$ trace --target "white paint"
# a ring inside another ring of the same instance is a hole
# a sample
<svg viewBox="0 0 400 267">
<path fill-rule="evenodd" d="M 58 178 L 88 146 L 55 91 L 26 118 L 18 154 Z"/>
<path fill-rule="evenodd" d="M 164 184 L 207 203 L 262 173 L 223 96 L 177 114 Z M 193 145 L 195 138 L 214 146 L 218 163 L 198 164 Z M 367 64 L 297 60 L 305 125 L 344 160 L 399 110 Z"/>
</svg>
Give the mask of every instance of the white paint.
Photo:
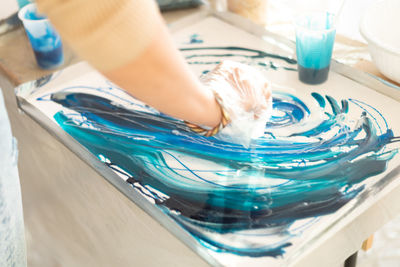
<svg viewBox="0 0 400 267">
<path fill-rule="evenodd" d="M 0 9 L 0 19 L 2 19 L 7 17 L 12 14 L 18 10 L 18 5 L 16 0 L 1 0 Z"/>
</svg>

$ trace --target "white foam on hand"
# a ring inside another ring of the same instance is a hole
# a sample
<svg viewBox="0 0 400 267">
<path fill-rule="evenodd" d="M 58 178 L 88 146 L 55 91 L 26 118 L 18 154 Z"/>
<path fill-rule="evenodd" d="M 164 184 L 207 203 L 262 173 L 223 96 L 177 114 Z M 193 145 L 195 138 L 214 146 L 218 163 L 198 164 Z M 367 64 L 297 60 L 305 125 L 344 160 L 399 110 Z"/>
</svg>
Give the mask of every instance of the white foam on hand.
<svg viewBox="0 0 400 267">
<path fill-rule="evenodd" d="M 258 138 L 264 134 L 265 126 L 271 115 L 272 111 L 272 95 L 270 83 L 262 72 L 255 68 L 247 65 L 232 61 L 224 61 L 213 70 L 202 77 L 203 84 L 221 98 L 223 106 L 230 116 L 231 121 L 221 132 L 216 135 L 216 138 L 226 141 L 240 144 L 245 147 L 249 147 L 252 139 Z"/>
</svg>

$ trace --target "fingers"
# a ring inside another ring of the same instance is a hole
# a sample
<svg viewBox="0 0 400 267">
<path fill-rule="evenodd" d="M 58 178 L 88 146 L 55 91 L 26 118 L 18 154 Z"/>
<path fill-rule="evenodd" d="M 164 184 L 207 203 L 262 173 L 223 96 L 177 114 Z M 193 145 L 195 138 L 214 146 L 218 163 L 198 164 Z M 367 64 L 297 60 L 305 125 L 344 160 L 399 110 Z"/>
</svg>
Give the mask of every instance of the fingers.
<svg viewBox="0 0 400 267">
<path fill-rule="evenodd" d="M 263 118 L 268 111 L 272 95 L 269 85 L 264 75 L 255 68 L 235 62 L 227 61 L 223 61 L 219 65 L 207 75 L 216 81 L 213 85 L 213 89 L 219 92 L 220 94 L 224 98 L 226 103 L 229 103 L 229 108 L 237 113 L 237 116 L 246 116 L 245 113 L 248 115 L 253 116 L 255 120 Z"/>
<path fill-rule="evenodd" d="M 267 102 L 269 102 L 272 97 L 272 93 L 271 90 L 268 89 L 268 84 L 265 84 L 264 90 L 262 91 L 264 91 L 264 95 Z"/>
</svg>

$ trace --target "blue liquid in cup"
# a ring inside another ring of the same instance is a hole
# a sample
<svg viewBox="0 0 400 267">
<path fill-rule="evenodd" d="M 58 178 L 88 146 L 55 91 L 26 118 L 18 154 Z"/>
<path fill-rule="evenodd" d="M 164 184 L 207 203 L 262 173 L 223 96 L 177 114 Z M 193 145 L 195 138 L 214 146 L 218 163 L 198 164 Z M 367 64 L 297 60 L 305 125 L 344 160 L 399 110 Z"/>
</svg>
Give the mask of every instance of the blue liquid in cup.
<svg viewBox="0 0 400 267">
<path fill-rule="evenodd" d="M 46 17 L 37 13 L 35 10 L 30 11 L 28 10 L 25 14 L 25 19 L 36 21 L 46 19 Z"/>
<path fill-rule="evenodd" d="M 46 51 L 37 50 L 33 49 L 35 56 L 36 59 L 39 66 L 44 69 L 50 69 L 55 67 L 58 66 L 63 63 L 63 51 L 61 41 L 58 46 L 51 50 L 44 50 Z"/>
<path fill-rule="evenodd" d="M 325 82 L 328 77 L 330 64 L 334 43 L 336 31 L 334 27 L 334 15 L 330 13 L 315 13 L 300 17 L 296 21 L 296 50 L 298 62 L 298 67 L 299 79 L 305 83 L 310 84 L 319 84 Z"/>
<path fill-rule="evenodd" d="M 31 3 L 31 1 L 29 0 L 17 0 L 17 1 L 19 8 L 21 8 Z"/>
<path fill-rule="evenodd" d="M 28 31 L 27 34 L 30 40 L 35 56 L 37 62 L 40 67 L 46 69 L 50 69 L 58 66 L 63 63 L 64 60 L 62 43 L 60 37 L 56 34 L 52 28 L 47 28 L 46 31 L 47 31 L 46 35 L 45 35 L 40 38 L 36 38 L 32 36 Z"/>
<path fill-rule="evenodd" d="M 26 11 L 23 16 L 23 20 L 26 31 L 35 55 L 36 60 L 38 64 L 41 68 L 48 69 L 54 68 L 62 64 L 64 60 L 62 43 L 60 37 L 45 17 L 37 13 L 35 8 L 29 7 L 31 6 L 26 6 Z"/>
</svg>

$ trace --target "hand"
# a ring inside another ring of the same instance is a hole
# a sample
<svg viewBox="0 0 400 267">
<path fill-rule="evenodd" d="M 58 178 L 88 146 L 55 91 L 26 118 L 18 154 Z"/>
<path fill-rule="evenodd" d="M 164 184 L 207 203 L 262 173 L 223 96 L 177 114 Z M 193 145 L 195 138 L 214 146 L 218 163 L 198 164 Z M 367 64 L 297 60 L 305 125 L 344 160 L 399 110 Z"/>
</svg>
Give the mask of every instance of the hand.
<svg viewBox="0 0 400 267">
<path fill-rule="evenodd" d="M 228 112 L 231 122 L 217 137 L 228 141 L 237 142 L 245 146 L 250 144 L 251 139 L 263 135 L 266 122 L 269 118 L 272 111 L 272 98 L 271 87 L 265 76 L 262 72 L 253 67 L 232 61 L 223 61 L 217 67 L 202 78 L 203 83 L 216 94 L 221 98 L 224 109 Z"/>
</svg>

